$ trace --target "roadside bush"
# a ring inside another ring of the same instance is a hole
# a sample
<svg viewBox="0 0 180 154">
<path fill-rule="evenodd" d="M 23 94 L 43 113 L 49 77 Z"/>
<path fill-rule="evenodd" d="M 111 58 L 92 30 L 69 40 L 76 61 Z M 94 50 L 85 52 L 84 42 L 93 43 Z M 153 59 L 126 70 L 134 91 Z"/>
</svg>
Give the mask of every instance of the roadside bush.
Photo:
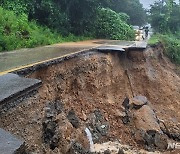
<svg viewBox="0 0 180 154">
<path fill-rule="evenodd" d="M 73 41 L 82 39 L 86 39 L 88 38 L 81 37 L 77 37 L 71 34 L 71 36 L 66 37 L 62 37 L 57 33 L 52 31 L 46 27 L 39 26 L 36 22 L 33 21 L 29 22 L 26 14 L 16 15 L 13 11 L 9 11 L 4 9 L 0 6 L 0 51 L 7 51 L 22 48 L 29 48 L 42 45 L 47 45 L 59 42 L 69 41 Z"/>
<path fill-rule="evenodd" d="M 150 39 L 148 43 L 151 45 L 156 44 L 159 42 L 161 42 L 165 48 L 165 53 L 170 59 L 173 63 L 180 65 L 180 32 L 179 32 L 175 35 L 170 33 L 165 35 L 159 34 L 153 35 Z"/>
<path fill-rule="evenodd" d="M 120 40 L 132 40 L 135 38 L 134 35 L 134 30 L 125 22 L 128 20 L 128 16 L 123 13 L 124 14 L 117 13 L 114 11 L 113 11 L 110 9 L 109 9 L 102 8 L 98 10 L 98 13 L 97 18 L 95 24 L 95 33 L 96 37 L 101 38 L 111 39 Z"/>
<path fill-rule="evenodd" d="M 169 35 L 164 35 L 160 37 L 161 41 L 164 45 L 165 47 L 167 56 L 171 59 L 171 61 L 179 65 L 180 65 L 180 40 L 175 36 L 171 34 Z"/>
<path fill-rule="evenodd" d="M 29 20 L 35 20 L 38 24 L 46 26 L 49 28 L 50 28 L 59 32 L 63 35 L 67 35 L 69 34 L 70 26 L 68 17 L 66 13 L 61 11 L 61 8 L 52 0 L 30 0 L 32 1 L 26 0 L 13 0 L 15 1 L 9 0 L 0 0 L 0 4 L 3 8 L 7 10 L 12 11 L 17 15 L 22 15 L 23 13 L 27 14 Z"/>
</svg>

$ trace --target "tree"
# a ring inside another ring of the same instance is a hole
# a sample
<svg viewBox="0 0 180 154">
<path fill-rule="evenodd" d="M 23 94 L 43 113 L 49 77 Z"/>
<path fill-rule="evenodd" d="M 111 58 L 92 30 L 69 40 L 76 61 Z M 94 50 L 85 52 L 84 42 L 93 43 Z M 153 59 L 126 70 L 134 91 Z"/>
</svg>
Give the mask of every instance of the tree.
<svg viewBox="0 0 180 154">
<path fill-rule="evenodd" d="M 114 11 L 110 9 L 105 9 L 103 8 L 98 10 L 98 13 L 96 21 L 95 26 L 96 37 L 101 38 L 111 39 L 118 40 L 130 40 L 134 39 L 134 32 L 132 28 L 126 23 L 126 21 L 128 18 L 128 16 L 123 13 L 124 14 L 117 13 Z"/>
<path fill-rule="evenodd" d="M 130 24 L 134 25 L 138 25 L 141 26 L 146 23 L 146 12 L 143 8 L 142 4 L 138 1 L 140 0 L 111 0 L 110 8 L 115 11 L 118 12 L 123 12 L 127 14 L 128 16 L 129 14 L 130 20 Z"/>
<path fill-rule="evenodd" d="M 151 6 L 150 13 L 150 20 L 151 24 L 156 31 L 162 33 L 172 32 L 174 33 L 180 29 L 180 20 L 179 15 L 180 17 L 180 12 L 179 5 L 174 2 L 174 0 L 167 0 L 166 2 L 160 1 L 155 3 Z"/>
<path fill-rule="evenodd" d="M 141 25 L 143 21 L 141 20 L 145 13 L 139 13 L 144 10 L 142 9 L 142 5 L 140 5 L 139 0 L 102 0 L 45 0 L 15 0 L 12 2 L 12 0 L 0 0 L 0 4 L 7 8 L 11 10 L 16 8 L 17 13 L 21 14 L 24 11 L 28 16 L 28 20 L 34 20 L 40 24 L 44 25 L 61 33 L 62 34 L 67 35 L 70 33 L 77 35 L 82 35 L 95 36 L 95 21 L 101 8 L 111 8 L 122 16 L 120 17 L 131 23 L 135 24 L 137 23 Z M 10 3 L 14 5 L 12 8 L 8 7 Z M 23 6 L 24 10 L 19 8 L 19 6 Z M 140 12 L 136 11 L 140 8 Z M 127 15 L 131 17 L 127 19 Z M 126 14 L 122 14 L 123 12 Z"/>
</svg>

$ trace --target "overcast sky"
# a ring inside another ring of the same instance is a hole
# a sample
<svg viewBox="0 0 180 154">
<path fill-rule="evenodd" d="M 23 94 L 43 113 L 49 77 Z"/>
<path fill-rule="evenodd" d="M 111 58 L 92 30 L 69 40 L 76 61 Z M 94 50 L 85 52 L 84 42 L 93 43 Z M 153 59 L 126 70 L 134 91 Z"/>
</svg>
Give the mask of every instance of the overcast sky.
<svg viewBox="0 0 180 154">
<path fill-rule="evenodd" d="M 155 1 L 159 1 L 157 0 L 141 0 L 139 1 L 143 4 L 144 8 L 148 8 L 151 3 L 152 5 Z M 175 1 L 178 2 L 178 0 Z"/>
</svg>

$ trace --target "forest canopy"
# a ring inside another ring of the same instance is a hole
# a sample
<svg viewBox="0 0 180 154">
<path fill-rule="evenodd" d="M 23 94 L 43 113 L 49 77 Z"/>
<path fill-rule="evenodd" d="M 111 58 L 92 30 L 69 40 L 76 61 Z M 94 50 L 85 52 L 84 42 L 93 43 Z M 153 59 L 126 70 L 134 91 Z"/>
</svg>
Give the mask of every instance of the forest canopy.
<svg viewBox="0 0 180 154">
<path fill-rule="evenodd" d="M 146 13 L 139 1 L 140 0 L 72 0 L 12 0 L 0 0 L 1 14 L 0 20 L 3 24 L 1 26 L 0 50 L 10 50 L 23 47 L 33 47 L 37 45 L 49 44 L 54 43 L 54 39 L 49 38 L 49 41 L 40 40 L 37 36 L 31 36 L 37 32 L 38 33 L 44 29 L 50 33 L 55 37 L 59 34 L 61 38 L 60 41 L 64 37 L 68 37 L 77 39 L 80 37 L 97 38 L 115 39 L 124 40 L 122 39 L 130 40 L 134 40 L 134 33 L 133 29 L 131 25 L 138 25 L 140 26 L 146 23 Z M 15 38 L 15 42 L 18 40 L 21 41 L 8 47 L 7 46 L 11 44 L 7 41 L 11 40 L 12 43 Z M 12 17 L 14 17 L 14 23 L 8 21 L 12 21 Z M 27 26 L 34 24 L 34 28 Z M 17 24 L 21 20 L 21 25 Z M 15 29 L 19 31 L 15 33 Z M 43 40 L 46 37 L 42 37 Z M 16 34 L 19 33 L 20 35 Z"/>
<path fill-rule="evenodd" d="M 166 52 L 165 52 L 167 56 L 171 59 L 171 61 L 179 65 L 180 65 L 180 3 L 175 3 L 178 1 L 172 0 L 165 0 L 167 1 L 161 0 L 163 1 L 158 1 L 154 3 L 151 7 L 149 11 L 149 21 L 151 24 L 154 30 L 154 35 L 150 40 L 150 42 L 161 42 L 165 48 Z"/>
<path fill-rule="evenodd" d="M 129 17 L 128 24 L 137 25 L 143 25 L 146 19 L 145 14 L 146 14 L 142 6 L 138 0 L 100 0 L 102 1 L 96 0 L 30 0 L 32 1 L 26 0 L 0 0 L 0 3 L 3 8 L 14 11 L 17 14 L 27 13 L 29 20 L 34 20 L 43 25 L 56 30 L 60 32 L 64 35 L 68 34 L 70 32 L 77 35 L 83 35 L 81 34 L 91 33 L 91 29 L 94 25 L 95 20 L 98 15 L 99 9 L 104 8 L 109 8 L 117 13 L 126 13 Z"/>
<path fill-rule="evenodd" d="M 175 33 L 179 31 L 180 29 L 180 5 L 178 4 L 173 0 L 167 0 L 166 2 L 164 1 L 158 1 L 154 3 L 151 7 L 149 12 L 150 16 L 149 15 L 150 22 L 155 31 L 161 33 L 165 33 L 170 32 Z"/>
</svg>

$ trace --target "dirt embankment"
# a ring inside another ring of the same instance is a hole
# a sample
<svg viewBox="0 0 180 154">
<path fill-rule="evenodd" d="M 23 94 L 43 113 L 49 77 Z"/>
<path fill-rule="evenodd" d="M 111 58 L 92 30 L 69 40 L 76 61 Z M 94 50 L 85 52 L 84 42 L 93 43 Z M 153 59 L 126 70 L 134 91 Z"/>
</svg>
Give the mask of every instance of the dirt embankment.
<svg viewBox="0 0 180 154">
<path fill-rule="evenodd" d="M 111 141 L 120 141 L 120 143 L 138 148 L 145 148 L 144 144 L 137 142 L 134 130 L 135 125 L 129 124 L 125 124 L 122 118 L 124 111 L 123 103 L 126 97 L 131 101 L 134 96 L 141 95 L 147 97 L 153 111 L 148 113 L 156 114 L 156 118 L 164 122 L 168 129 L 173 134 L 180 135 L 180 77 L 174 72 L 175 66 L 169 62 L 170 61 L 163 56 L 163 47 L 159 46 L 155 48 L 149 48 L 145 51 L 128 51 L 127 54 L 121 53 L 101 53 L 93 51 L 68 60 L 56 65 L 50 66 L 32 74 L 28 77 L 40 79 L 44 82 L 42 86 L 39 90 L 39 93 L 30 99 L 23 102 L 18 106 L 0 117 L 0 124 L 3 128 L 12 132 L 12 133 L 25 139 L 28 152 L 45 153 L 73 153 L 72 151 L 77 148 L 83 150 L 89 148 L 89 142 L 84 131 L 86 127 L 92 132 L 94 143 L 99 143 Z M 133 111 L 134 116 L 138 114 Z M 144 111 L 146 115 L 146 110 Z"/>
</svg>

